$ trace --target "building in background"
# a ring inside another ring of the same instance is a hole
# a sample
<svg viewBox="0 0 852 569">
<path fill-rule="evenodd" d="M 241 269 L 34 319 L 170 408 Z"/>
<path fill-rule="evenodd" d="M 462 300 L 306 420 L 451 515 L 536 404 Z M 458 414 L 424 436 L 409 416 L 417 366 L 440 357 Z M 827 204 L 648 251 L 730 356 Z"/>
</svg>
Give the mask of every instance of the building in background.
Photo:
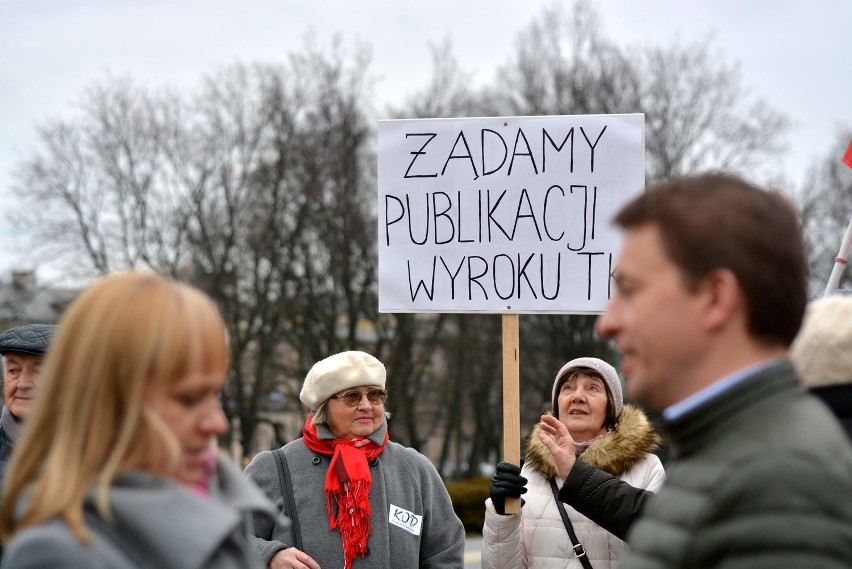
<svg viewBox="0 0 852 569">
<path fill-rule="evenodd" d="M 12 327 L 34 323 L 57 324 L 65 308 L 77 294 L 80 290 L 38 285 L 35 271 L 21 271 L 13 270 L 7 279 L 0 279 L 0 332 Z"/>
</svg>

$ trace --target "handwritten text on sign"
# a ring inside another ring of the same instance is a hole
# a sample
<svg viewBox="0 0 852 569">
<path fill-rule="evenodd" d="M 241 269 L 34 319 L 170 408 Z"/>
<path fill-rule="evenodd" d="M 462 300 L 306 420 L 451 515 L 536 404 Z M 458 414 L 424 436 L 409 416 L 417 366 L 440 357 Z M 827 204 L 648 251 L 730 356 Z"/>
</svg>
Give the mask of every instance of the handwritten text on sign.
<svg viewBox="0 0 852 569">
<path fill-rule="evenodd" d="M 500 312 L 599 312 L 612 294 L 611 276 L 621 237 L 610 225 L 611 217 L 644 186 L 644 118 L 642 114 L 379 121 L 378 190 L 379 307 L 381 311 Z"/>
</svg>

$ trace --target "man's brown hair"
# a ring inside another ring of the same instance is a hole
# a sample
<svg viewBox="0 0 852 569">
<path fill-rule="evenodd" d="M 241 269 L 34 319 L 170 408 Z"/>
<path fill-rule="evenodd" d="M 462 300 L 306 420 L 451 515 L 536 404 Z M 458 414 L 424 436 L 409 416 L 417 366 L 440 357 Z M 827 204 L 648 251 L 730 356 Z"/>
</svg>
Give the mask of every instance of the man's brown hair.
<svg viewBox="0 0 852 569">
<path fill-rule="evenodd" d="M 694 287 L 710 272 L 722 268 L 730 270 L 735 276 L 742 290 L 746 305 L 748 329 L 754 338 L 772 345 L 781 344 L 788 348 L 799 329 L 807 301 L 805 256 L 796 212 L 790 202 L 777 191 L 759 188 L 736 176 L 718 173 L 673 179 L 650 187 L 641 195 L 625 206 L 615 218 L 615 224 L 627 229 L 651 223 L 658 227 L 666 254 L 683 273 L 687 286 Z"/>
</svg>

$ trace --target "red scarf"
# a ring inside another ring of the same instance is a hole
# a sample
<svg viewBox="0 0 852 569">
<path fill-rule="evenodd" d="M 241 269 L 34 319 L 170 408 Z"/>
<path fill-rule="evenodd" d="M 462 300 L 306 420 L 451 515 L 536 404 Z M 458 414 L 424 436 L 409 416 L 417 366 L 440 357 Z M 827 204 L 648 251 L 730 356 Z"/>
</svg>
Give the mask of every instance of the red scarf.
<svg viewBox="0 0 852 569">
<path fill-rule="evenodd" d="M 345 569 L 350 569 L 356 555 L 360 553 L 364 557 L 367 552 L 367 541 L 372 530 L 370 524 L 371 506 L 368 498 L 372 480 L 369 463 L 382 453 L 389 439 L 387 432 L 380 446 L 367 439 L 344 439 L 322 440 L 318 437 L 316 428 L 312 423 L 312 415 L 309 413 L 303 429 L 303 440 L 308 448 L 323 455 L 332 456 L 325 481 L 326 500 L 331 529 L 339 527 L 342 537 L 345 562 Z"/>
</svg>

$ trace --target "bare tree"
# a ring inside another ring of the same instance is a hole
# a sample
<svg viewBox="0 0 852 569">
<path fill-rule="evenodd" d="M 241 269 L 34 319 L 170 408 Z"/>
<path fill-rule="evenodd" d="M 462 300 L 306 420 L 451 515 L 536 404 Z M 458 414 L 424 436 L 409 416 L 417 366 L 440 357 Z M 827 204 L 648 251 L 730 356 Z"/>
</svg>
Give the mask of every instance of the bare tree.
<svg viewBox="0 0 852 569">
<path fill-rule="evenodd" d="M 38 130 L 43 147 L 18 166 L 14 190 L 28 206 L 27 213 L 34 216 L 20 226 L 34 228 L 34 239 L 39 255 L 49 259 L 63 255 L 74 260 L 65 267 L 71 277 L 85 277 L 121 268 L 153 268 L 173 273 L 184 260 L 188 213 L 183 206 L 180 183 L 172 161 L 172 153 L 181 136 L 177 129 L 182 111 L 180 101 L 167 93 L 151 92 L 136 85 L 128 78 L 112 78 L 91 88 L 82 97 L 79 116 L 71 120 L 50 122 Z"/>
<path fill-rule="evenodd" d="M 487 100 L 492 114 L 538 115 L 577 114 L 644 113 L 646 117 L 646 150 L 647 176 L 650 181 L 702 170 L 749 170 L 766 163 L 783 149 L 782 138 L 790 128 L 788 119 L 761 100 L 751 97 L 744 87 L 738 65 L 726 63 L 723 56 L 713 50 L 709 40 L 683 45 L 677 44 L 626 49 L 603 36 L 600 18 L 591 3 L 579 0 L 569 10 L 557 3 L 549 7 L 518 36 L 516 51 L 500 71 L 498 81 L 488 92 Z"/>
<path fill-rule="evenodd" d="M 852 171 L 841 159 L 852 137 L 852 129 L 847 128 L 839 131 L 836 140 L 825 157 L 811 168 L 803 187 L 797 194 L 797 200 L 809 264 L 810 293 L 815 296 L 821 295 L 824 291 L 842 240 L 852 217 Z M 847 268 L 842 277 L 840 288 L 852 288 L 852 276 Z"/>
<path fill-rule="evenodd" d="M 305 367 L 333 352 L 366 345 L 359 327 L 363 322 L 368 330 L 376 316 L 375 277 L 375 241 L 373 149 L 371 145 L 373 130 L 368 102 L 371 88 L 364 71 L 368 62 L 366 54 L 361 54 L 349 69 L 340 52 L 325 59 L 314 51 L 294 59 L 294 72 L 313 77 L 306 93 L 305 117 L 312 127 L 304 133 L 299 149 L 299 185 L 308 205 L 302 213 L 305 228 L 290 253 L 289 263 L 294 274 L 289 330 Z"/>
<path fill-rule="evenodd" d="M 249 73 L 242 67 L 208 81 L 197 104 L 204 110 L 205 139 L 211 147 L 200 147 L 204 161 L 198 172 L 210 172 L 196 194 L 196 266 L 213 279 L 208 291 L 219 300 L 232 326 L 234 358 L 239 362 L 229 387 L 234 413 L 240 417 L 241 440 L 251 441 L 263 400 L 272 390 L 283 387 L 292 411 L 301 412 L 296 396 L 300 381 L 313 363 L 337 351 L 366 347 L 376 317 L 374 219 L 372 211 L 372 158 L 369 101 L 368 55 L 362 50 L 350 58 L 339 44 L 328 53 L 309 42 L 303 52 L 291 56 L 288 67 L 257 66 Z"/>
<path fill-rule="evenodd" d="M 527 115 L 593 114 L 639 112 L 640 82 L 635 65 L 621 49 L 602 35 L 599 15 L 588 2 L 575 2 L 570 11 L 556 3 L 543 10 L 542 14 L 520 33 L 515 43 L 516 50 L 507 63 L 500 68 L 495 85 L 486 91 L 486 100 L 492 114 Z"/>
<path fill-rule="evenodd" d="M 784 149 L 781 138 L 789 130 L 789 120 L 762 100 L 753 100 L 744 89 L 738 65 L 725 64 L 723 56 L 713 52 L 707 41 L 683 46 L 652 47 L 643 51 L 637 65 L 643 80 L 641 109 L 646 115 L 646 155 L 649 180 L 655 180 L 707 170 L 750 171 L 770 160 Z"/>
<path fill-rule="evenodd" d="M 302 53 L 293 55 L 287 64 L 234 64 L 204 78 L 196 95 L 185 100 L 151 92 L 126 79 L 109 79 L 85 92 L 77 120 L 43 128 L 42 147 L 21 165 L 19 192 L 41 214 L 37 226 L 43 241 L 58 244 L 77 266 L 82 258 L 89 276 L 127 268 L 151 268 L 197 284 L 218 302 L 228 325 L 234 364 L 224 403 L 228 417 L 239 420 L 239 440 L 250 445 L 267 394 L 283 385 L 291 397 L 291 409 L 301 410 L 294 397 L 297 386 L 310 364 L 332 352 L 367 344 L 358 334 L 375 320 L 373 183 L 368 58 L 363 50 L 350 57 L 338 43 L 330 52 L 308 43 Z"/>
<path fill-rule="evenodd" d="M 431 61 L 431 72 L 428 82 L 424 87 L 407 96 L 400 108 L 388 108 L 388 116 L 403 118 L 433 118 L 475 116 L 482 113 L 483 107 L 480 97 L 471 86 L 472 77 L 470 73 L 462 69 L 453 51 L 453 45 L 450 39 L 445 39 L 442 43 L 430 45 Z"/>
<path fill-rule="evenodd" d="M 225 399 L 225 409 L 230 418 L 239 418 L 240 439 L 246 447 L 252 440 L 264 398 L 284 379 L 280 373 L 283 354 L 287 352 L 282 342 L 287 286 L 293 280 L 287 254 L 304 229 L 301 213 L 306 207 L 293 167 L 289 169 L 288 158 L 302 142 L 295 133 L 300 101 L 299 87 L 286 81 L 287 70 L 275 65 L 235 65 L 205 78 L 194 104 L 191 143 L 187 145 L 186 185 L 192 215 L 189 239 L 192 262 L 182 275 L 209 293 L 218 302 L 228 325 L 234 364 Z"/>
</svg>

